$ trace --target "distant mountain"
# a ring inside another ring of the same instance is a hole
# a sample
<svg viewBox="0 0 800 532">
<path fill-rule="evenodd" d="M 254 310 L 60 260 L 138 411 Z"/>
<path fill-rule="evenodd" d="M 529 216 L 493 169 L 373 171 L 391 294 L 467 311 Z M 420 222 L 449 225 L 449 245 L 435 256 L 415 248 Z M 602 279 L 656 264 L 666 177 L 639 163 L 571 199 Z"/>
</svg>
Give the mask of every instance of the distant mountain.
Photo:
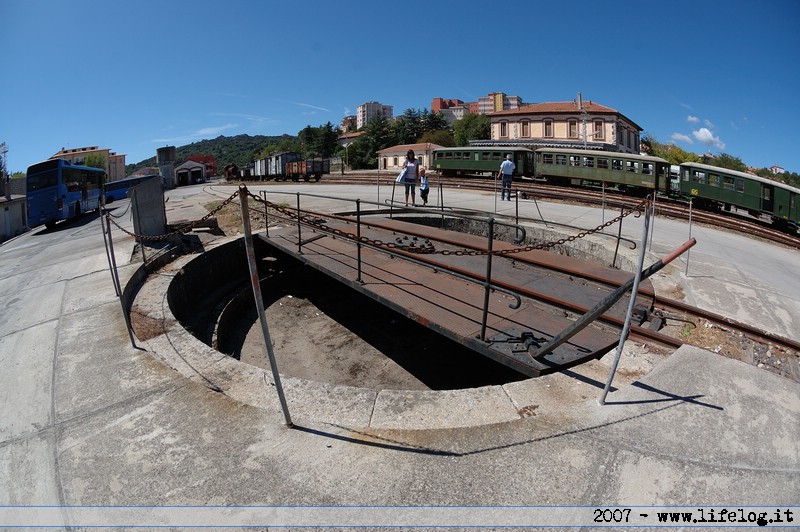
<svg viewBox="0 0 800 532">
<path fill-rule="evenodd" d="M 216 159 L 218 170 L 221 174 L 223 168 L 231 163 L 243 167 L 254 160 L 257 154 L 267 145 L 276 144 L 285 139 L 294 139 L 292 135 L 272 136 L 252 136 L 244 134 L 230 137 L 221 136 L 210 140 L 203 140 L 176 148 L 176 165 L 183 164 L 191 155 L 212 155 Z M 126 165 L 126 176 L 143 167 L 157 166 L 156 155 L 140 162 Z"/>
</svg>

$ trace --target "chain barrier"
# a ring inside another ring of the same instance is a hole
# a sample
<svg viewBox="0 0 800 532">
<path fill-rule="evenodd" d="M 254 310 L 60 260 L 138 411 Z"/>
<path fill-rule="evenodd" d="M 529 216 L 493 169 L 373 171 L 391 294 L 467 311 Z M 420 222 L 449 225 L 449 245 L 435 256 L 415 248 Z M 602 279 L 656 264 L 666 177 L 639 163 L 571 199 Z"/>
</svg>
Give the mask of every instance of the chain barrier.
<svg viewBox="0 0 800 532">
<path fill-rule="evenodd" d="M 421 241 L 416 237 L 397 237 L 393 243 L 361 236 L 360 239 L 356 234 L 328 226 L 328 220 L 318 216 L 302 215 L 300 211 L 268 201 L 254 194 L 244 187 L 244 191 L 251 199 L 285 215 L 289 219 L 296 221 L 299 217 L 300 222 L 321 231 L 354 241 L 380 248 L 385 248 L 419 254 L 434 254 L 464 256 L 474 256 L 489 255 L 489 251 L 468 249 L 458 250 L 436 250 L 434 245 L 427 238 Z M 635 213 L 637 217 L 652 200 L 648 196 L 640 203 L 611 220 L 591 229 L 558 240 L 526 246 L 492 251 L 492 255 L 503 256 L 537 250 L 544 250 L 575 241 L 600 231 Z M 206 221 L 231 203 L 241 192 L 236 191 L 213 210 L 198 220 L 181 225 L 168 234 L 151 236 L 147 235 L 138 235 L 122 227 L 111 217 L 108 218 L 118 229 L 135 238 L 146 241 L 163 241 L 176 235 L 185 234 Z"/>
<path fill-rule="evenodd" d="M 301 222 L 325 232 L 373 246 L 399 250 L 419 254 L 434 254 L 464 256 L 475 256 L 488 255 L 489 251 L 481 250 L 436 250 L 432 243 L 426 239 L 420 243 L 416 237 L 406 244 L 408 237 L 398 238 L 393 242 L 387 242 L 362 236 L 358 238 L 356 234 L 347 232 L 340 229 L 326 226 L 327 221 L 318 217 L 313 218 L 300 216 Z M 651 201 L 649 197 L 627 211 L 623 211 L 619 216 L 592 229 L 580 232 L 576 235 L 567 237 L 554 241 L 521 247 L 492 251 L 492 255 L 503 256 L 535 250 L 543 250 L 577 240 L 598 232 L 620 221 L 626 217 L 634 213 L 638 216 Z M 294 209 L 283 207 L 265 200 L 247 191 L 248 196 L 254 200 L 283 213 L 288 217 L 296 220 L 298 216 Z"/>
<path fill-rule="evenodd" d="M 120 226 L 113 218 L 109 217 L 109 220 L 119 229 L 130 236 L 143 241 L 163 241 L 177 235 L 182 235 L 188 233 L 203 223 L 216 214 L 233 201 L 239 194 L 238 190 L 229 197 L 223 201 L 220 205 L 198 220 L 186 223 L 176 227 L 174 231 L 161 235 L 138 235 Z"/>
</svg>

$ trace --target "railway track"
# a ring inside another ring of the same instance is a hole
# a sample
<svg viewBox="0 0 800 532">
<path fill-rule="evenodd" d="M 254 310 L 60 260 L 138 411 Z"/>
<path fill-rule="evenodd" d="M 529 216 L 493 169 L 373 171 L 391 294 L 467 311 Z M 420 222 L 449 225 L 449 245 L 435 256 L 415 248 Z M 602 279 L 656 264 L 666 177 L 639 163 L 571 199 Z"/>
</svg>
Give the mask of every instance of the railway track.
<svg viewBox="0 0 800 532">
<path fill-rule="evenodd" d="M 692 219 L 693 223 L 705 224 L 725 229 L 796 249 L 800 249 L 800 235 L 788 233 L 775 229 L 766 221 L 735 213 L 721 214 L 694 208 L 690 210 L 688 202 L 676 201 L 666 198 L 658 198 L 656 204 L 656 215 L 682 220 Z M 523 198 L 534 198 L 577 202 L 596 206 L 604 203 L 611 208 L 630 208 L 639 203 L 641 198 L 633 197 L 612 191 L 603 192 L 589 188 L 573 188 L 549 185 L 528 180 L 514 182 L 514 188 L 521 193 Z M 379 184 L 383 186 L 394 186 L 394 175 L 387 172 L 359 172 L 346 174 L 330 174 L 323 178 L 325 182 L 344 184 Z M 468 177 L 451 178 L 432 175 L 429 177 L 432 188 L 441 184 L 445 187 L 457 186 L 463 189 L 490 191 L 495 189 L 494 181 L 485 177 Z"/>
<path fill-rule="evenodd" d="M 687 343 L 725 356 L 743 361 L 791 379 L 800 383 L 800 342 L 785 338 L 720 315 L 674 300 L 661 297 L 654 293 L 646 293 L 653 301 L 652 308 L 636 311 L 628 339 L 645 344 L 656 344 L 673 350 Z M 528 297 L 539 298 L 543 304 L 558 306 L 567 312 L 582 314 L 587 310 L 582 306 L 541 296 L 522 287 L 517 288 Z M 355 183 L 362 184 L 370 180 L 386 180 L 380 185 L 392 186 L 393 180 L 392 176 L 362 175 L 335 180 L 339 183 Z M 575 191 L 567 191 L 560 195 L 558 190 L 546 190 L 540 196 L 541 185 L 533 184 L 538 197 L 552 193 L 557 199 L 569 199 Z M 612 287 L 620 286 L 619 280 L 584 274 L 588 280 Z M 603 315 L 600 320 L 621 328 L 623 324 L 622 318 Z M 617 206 L 628 206 L 628 202 L 634 205 L 641 200 L 634 198 L 614 197 Z M 427 234 L 426 229 L 422 226 L 416 236 L 424 239 Z M 491 188 L 484 183 L 468 186 L 473 189 Z M 525 192 L 526 184 L 522 183 L 518 190 Z M 222 193 L 217 189 L 212 192 L 218 196 Z M 795 247 L 800 247 L 800 242 L 795 241 Z"/>
</svg>

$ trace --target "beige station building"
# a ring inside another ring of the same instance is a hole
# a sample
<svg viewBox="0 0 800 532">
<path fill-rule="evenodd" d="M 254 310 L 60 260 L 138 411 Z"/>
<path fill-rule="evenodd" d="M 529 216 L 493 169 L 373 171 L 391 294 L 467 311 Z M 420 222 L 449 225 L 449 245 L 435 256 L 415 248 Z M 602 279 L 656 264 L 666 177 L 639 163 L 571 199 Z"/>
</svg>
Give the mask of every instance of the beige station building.
<svg viewBox="0 0 800 532">
<path fill-rule="evenodd" d="M 502 146 L 554 147 L 573 147 L 636 154 L 640 153 L 640 135 L 643 129 L 619 111 L 591 101 L 583 101 L 579 98 L 573 101 L 538 103 L 490 113 L 491 126 L 491 140 L 470 143 L 480 145 L 484 143 Z"/>
</svg>

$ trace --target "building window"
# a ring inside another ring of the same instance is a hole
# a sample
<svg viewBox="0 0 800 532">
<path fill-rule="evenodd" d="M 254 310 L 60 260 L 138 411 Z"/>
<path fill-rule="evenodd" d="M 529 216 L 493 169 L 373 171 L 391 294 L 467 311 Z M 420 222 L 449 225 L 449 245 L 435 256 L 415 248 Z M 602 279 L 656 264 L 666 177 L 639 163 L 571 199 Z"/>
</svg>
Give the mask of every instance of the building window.
<svg viewBox="0 0 800 532">
<path fill-rule="evenodd" d="M 500 122 L 500 137 L 508 137 L 508 123 L 506 122 Z"/>
<path fill-rule="evenodd" d="M 521 136 L 525 138 L 529 138 L 530 136 L 530 125 L 529 121 L 526 120 L 521 122 Z"/>
<path fill-rule="evenodd" d="M 594 139 L 599 140 L 604 140 L 604 124 L 602 120 L 594 120 Z"/>
<path fill-rule="evenodd" d="M 574 139 L 578 137 L 577 123 L 577 120 L 569 120 L 568 123 L 568 137 L 572 139 Z"/>
<path fill-rule="evenodd" d="M 553 123 L 552 119 L 548 119 L 544 120 L 544 137 L 547 138 L 552 138 L 553 136 Z"/>
</svg>

